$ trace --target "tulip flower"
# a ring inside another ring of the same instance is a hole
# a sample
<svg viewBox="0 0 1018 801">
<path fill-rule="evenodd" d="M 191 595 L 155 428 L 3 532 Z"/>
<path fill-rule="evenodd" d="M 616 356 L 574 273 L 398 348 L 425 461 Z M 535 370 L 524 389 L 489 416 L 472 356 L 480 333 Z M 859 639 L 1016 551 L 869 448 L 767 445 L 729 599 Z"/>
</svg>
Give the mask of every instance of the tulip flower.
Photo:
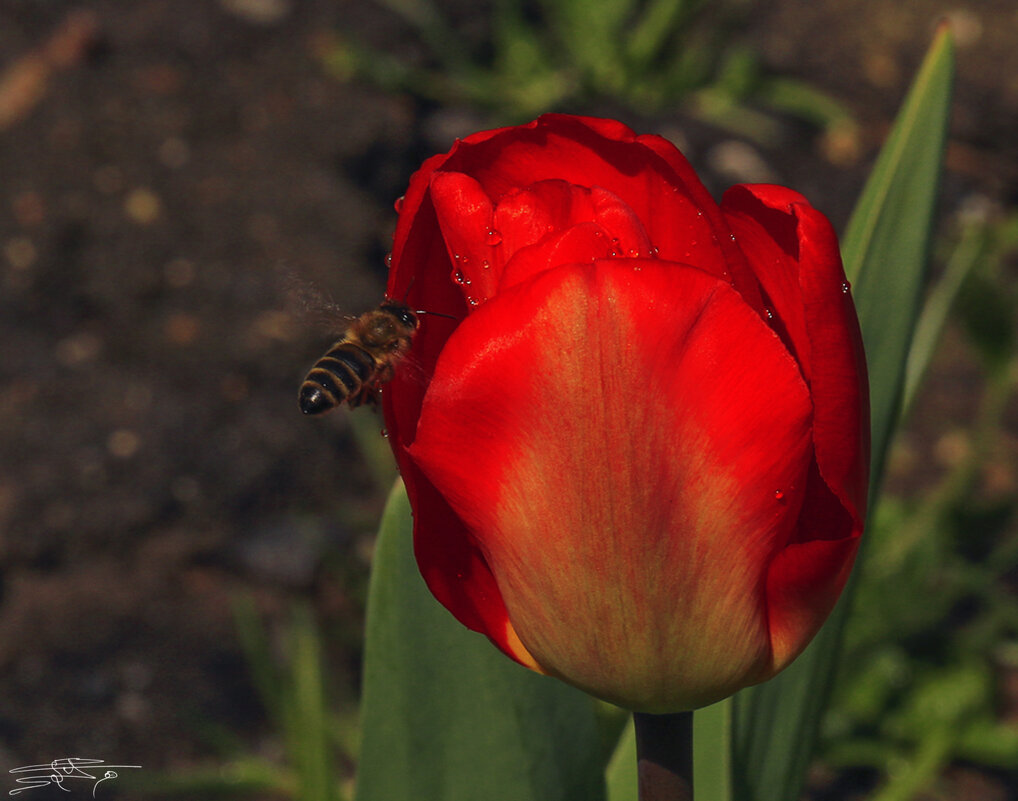
<svg viewBox="0 0 1018 801">
<path fill-rule="evenodd" d="M 409 357 L 383 393 L 387 427 L 414 512 L 414 545 L 420 570 L 433 595 L 457 618 L 520 663 L 636 711 L 661 713 L 695 709 L 774 676 L 801 652 L 829 614 L 850 573 L 865 518 L 869 426 L 865 366 L 855 313 L 832 226 L 800 194 L 774 185 L 738 185 L 716 204 L 679 151 L 660 136 L 638 136 L 619 122 L 550 114 L 528 125 L 478 133 L 423 163 L 400 202 L 387 295 L 424 311 Z"/>
</svg>

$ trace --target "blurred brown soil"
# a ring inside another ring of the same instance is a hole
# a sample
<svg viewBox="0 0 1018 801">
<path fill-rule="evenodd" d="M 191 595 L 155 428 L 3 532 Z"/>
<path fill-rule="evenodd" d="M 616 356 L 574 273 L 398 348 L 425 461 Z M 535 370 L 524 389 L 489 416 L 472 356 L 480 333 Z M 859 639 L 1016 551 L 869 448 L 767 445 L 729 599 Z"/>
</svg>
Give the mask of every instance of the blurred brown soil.
<svg viewBox="0 0 1018 801">
<path fill-rule="evenodd" d="M 334 332 L 294 307 L 294 285 L 316 288 L 352 313 L 379 302 L 394 216 L 391 205 L 422 158 L 484 120 L 331 79 L 315 56 L 323 37 L 336 28 L 395 53 L 415 46 L 412 31 L 370 2 L 199 0 L 71 3 L 13 0 L 0 5 L 0 677 L 0 770 L 72 755 L 143 764 L 154 772 L 216 758 L 206 733 L 215 725 L 238 734 L 251 751 L 271 750 L 271 736 L 237 643 L 230 605 L 234 595 L 252 595 L 266 616 L 280 618 L 293 597 L 314 599 L 331 646 L 332 692 L 340 700 L 354 698 L 370 536 L 382 502 L 379 489 L 359 458 L 346 413 L 306 420 L 296 409 L 296 385 Z M 805 79 L 845 101 L 863 124 L 859 159 L 836 165 L 824 158 L 813 131 L 789 122 L 783 143 L 733 160 L 730 135 L 678 115 L 642 127 L 679 137 L 714 191 L 759 172 L 801 190 L 842 227 L 876 149 L 943 11 L 957 18 L 961 80 L 944 204 L 945 219 L 972 192 L 1013 204 L 1018 197 L 1018 49 L 1006 37 L 1018 22 L 1010 0 L 896 4 L 782 1 L 754 11 L 746 36 L 772 67 Z M 965 354 L 937 367 L 942 394 L 960 398 L 943 421 L 935 398 L 918 424 L 933 434 L 966 421 L 964 382 L 973 369 Z"/>
</svg>

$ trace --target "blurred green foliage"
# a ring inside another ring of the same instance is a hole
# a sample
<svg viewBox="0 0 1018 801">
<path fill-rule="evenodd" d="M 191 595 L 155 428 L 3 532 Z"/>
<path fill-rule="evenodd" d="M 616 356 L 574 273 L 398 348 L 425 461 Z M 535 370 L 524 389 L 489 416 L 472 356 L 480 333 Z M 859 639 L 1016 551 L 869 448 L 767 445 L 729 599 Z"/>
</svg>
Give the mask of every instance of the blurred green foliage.
<svg viewBox="0 0 1018 801">
<path fill-rule="evenodd" d="M 473 39 L 460 31 L 433 0 L 374 0 L 407 22 L 429 53 L 425 64 L 337 35 L 322 55 L 328 70 L 341 79 L 364 78 L 390 91 L 403 91 L 446 105 L 465 105 L 488 111 L 498 123 L 521 123 L 549 110 L 563 110 L 595 100 L 609 100 L 642 113 L 654 113 L 683 103 L 688 111 L 761 142 L 777 136 L 776 122 L 752 107 L 785 113 L 813 124 L 836 136 L 855 131 L 851 115 L 835 100 L 802 82 L 768 74 L 752 50 L 737 43 L 737 29 L 751 4 L 746 0 L 709 3 L 696 0 L 494 0 L 483 37 Z"/>
<path fill-rule="evenodd" d="M 199 724 L 204 738 L 221 760 L 213 767 L 146 779 L 131 788 L 140 794 L 201 798 L 286 798 L 295 801 L 344 801 L 350 796 L 344 787 L 340 761 L 352 766 L 359 741 L 355 710 L 339 710 L 327 697 L 323 669 L 322 636 L 308 603 L 295 602 L 276 642 L 249 597 L 234 599 L 234 618 L 252 682 L 283 752 L 280 759 L 248 751 L 241 739 L 207 722 Z"/>
<path fill-rule="evenodd" d="M 1018 724 L 1001 720 L 1002 693 L 1008 676 L 1018 676 L 1018 532 L 1013 453 L 1001 447 L 1005 410 L 1014 397 L 1018 375 L 1014 310 L 1018 304 L 1018 212 L 961 215 L 956 232 L 940 242 L 940 259 L 946 266 L 931 290 L 923 317 L 946 315 L 953 302 L 952 322 L 982 369 L 983 380 L 967 388 L 978 400 L 975 414 L 962 430 L 933 432 L 940 438 L 935 447 L 945 465 L 937 482 L 914 492 L 885 492 L 867 535 L 869 542 L 847 628 L 836 691 L 825 727 L 824 761 L 835 767 L 871 768 L 877 778 L 876 801 L 905 801 L 931 785 L 948 765 L 957 760 L 1010 771 L 1018 770 Z M 921 373 L 935 343 L 917 339 L 909 366 Z M 931 433 L 917 420 L 920 436 Z M 1003 480 L 992 481 L 994 470 L 1003 474 Z"/>
</svg>

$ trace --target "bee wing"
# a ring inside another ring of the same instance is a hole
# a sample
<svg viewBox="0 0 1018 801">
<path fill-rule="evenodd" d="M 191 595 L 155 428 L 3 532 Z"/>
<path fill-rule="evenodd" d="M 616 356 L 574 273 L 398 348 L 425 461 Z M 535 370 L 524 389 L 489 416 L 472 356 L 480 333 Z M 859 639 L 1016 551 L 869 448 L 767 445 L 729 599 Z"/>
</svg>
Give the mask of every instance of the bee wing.
<svg viewBox="0 0 1018 801">
<path fill-rule="evenodd" d="M 399 375 L 402 380 L 407 380 L 424 387 L 429 382 L 429 376 L 426 370 L 419 360 L 414 355 L 412 351 L 402 358 L 394 367 L 394 374 Z"/>
<path fill-rule="evenodd" d="M 337 339 L 342 336 L 357 317 L 349 314 L 324 290 L 300 276 L 287 266 L 279 266 L 277 270 L 286 300 L 286 311 L 293 319 L 302 321 L 312 328 L 320 330 Z"/>
</svg>

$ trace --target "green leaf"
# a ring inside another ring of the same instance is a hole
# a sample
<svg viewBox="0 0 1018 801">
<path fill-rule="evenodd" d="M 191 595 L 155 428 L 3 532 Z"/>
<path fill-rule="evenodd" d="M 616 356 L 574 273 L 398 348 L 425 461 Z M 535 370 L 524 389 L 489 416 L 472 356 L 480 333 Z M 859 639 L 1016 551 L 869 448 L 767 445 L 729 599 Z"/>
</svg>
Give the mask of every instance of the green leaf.
<svg viewBox="0 0 1018 801">
<path fill-rule="evenodd" d="M 467 630 L 433 599 L 421 578 L 413 556 L 410 508 L 402 484 L 398 482 L 388 503 L 379 534 L 369 594 L 362 713 L 363 735 L 356 794 L 359 801 L 595 801 L 604 798 L 603 767 L 599 757 L 599 738 L 593 703 L 586 695 L 551 678 L 542 677 L 512 662 L 480 635 Z"/>
<path fill-rule="evenodd" d="M 694 712 L 693 770 L 695 797 L 710 801 L 729 801 L 733 800 L 732 769 L 729 749 L 723 746 L 731 741 L 732 727 L 733 700 L 729 698 Z"/>
<path fill-rule="evenodd" d="M 870 375 L 874 478 L 878 478 L 884 455 L 896 419 L 905 360 L 912 338 L 925 281 L 934 211 L 948 126 L 954 64 L 952 42 L 948 28 L 943 28 L 932 45 L 855 209 L 842 242 L 846 274 L 855 287 L 854 295 L 864 338 Z"/>
<path fill-rule="evenodd" d="M 606 773 L 607 791 L 607 801 L 638 801 L 638 788 L 637 753 L 635 727 L 631 717 L 621 736 L 609 762 Z"/>
<path fill-rule="evenodd" d="M 871 509 L 890 437 L 897 420 L 906 357 L 910 347 L 925 278 L 930 236 L 948 123 L 953 72 L 953 50 L 949 31 L 942 27 L 930 49 L 853 214 L 842 245 L 846 271 L 855 288 L 854 293 L 867 353 L 871 390 L 872 438 Z M 749 801 L 785 801 L 799 796 L 830 689 L 851 587 L 851 583 L 825 627 L 796 662 L 773 680 L 736 695 L 733 737 L 733 779 L 737 798 Z"/>
</svg>

